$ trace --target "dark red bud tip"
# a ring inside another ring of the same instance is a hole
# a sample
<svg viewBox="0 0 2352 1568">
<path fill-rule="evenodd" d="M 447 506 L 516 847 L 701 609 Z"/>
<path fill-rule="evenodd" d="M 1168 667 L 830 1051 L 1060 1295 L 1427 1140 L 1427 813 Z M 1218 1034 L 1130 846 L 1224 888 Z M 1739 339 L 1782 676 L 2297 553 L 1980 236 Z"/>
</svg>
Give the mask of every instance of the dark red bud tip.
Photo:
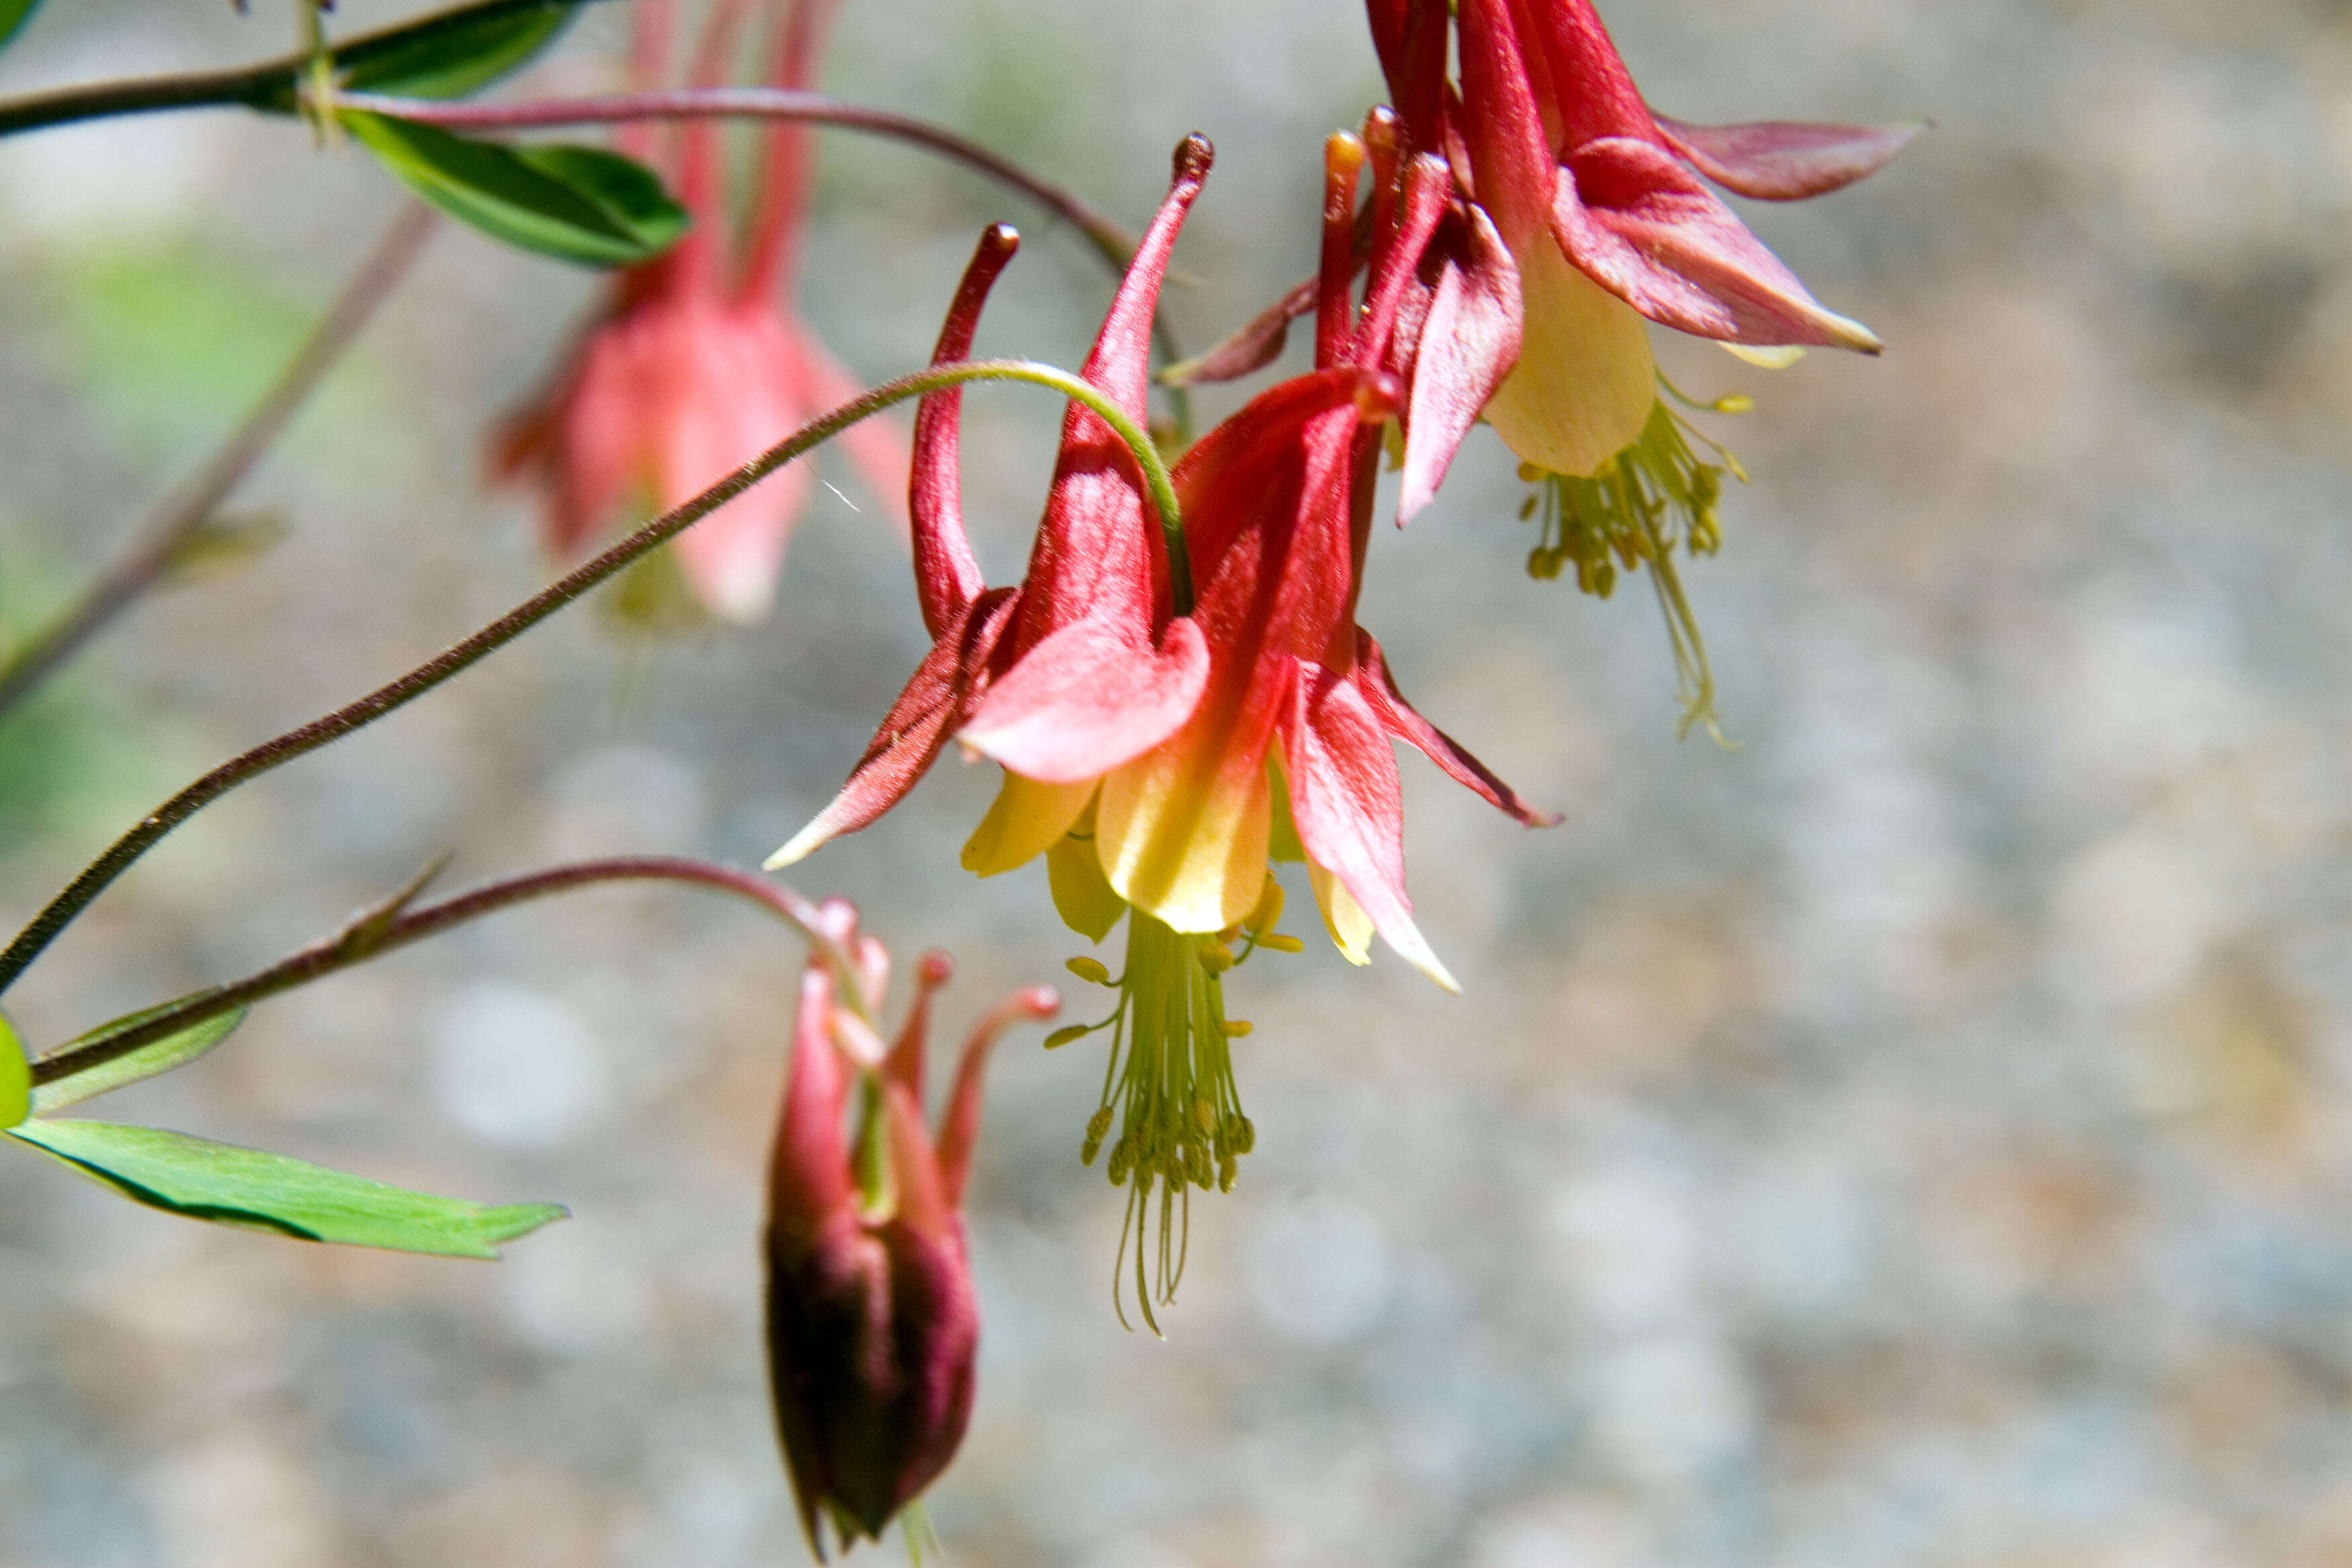
<svg viewBox="0 0 2352 1568">
<path fill-rule="evenodd" d="M 1363 142 L 1377 153 L 1384 154 L 1392 153 L 1401 143 L 1402 135 L 1401 122 L 1394 111 L 1384 104 L 1372 108 L 1367 114 L 1362 125 L 1361 135 Z"/>
<path fill-rule="evenodd" d="M 1205 135 L 1195 132 L 1183 139 L 1176 147 L 1172 162 L 1172 180 L 1174 184 L 1197 185 L 1204 181 L 1213 163 L 1214 152 L 1213 144 Z"/>
<path fill-rule="evenodd" d="M 978 253 L 995 258 L 999 268 L 1016 252 L 1021 243 L 1021 237 L 1017 229 L 1010 223 L 999 222 L 987 226 L 979 241 Z"/>
</svg>

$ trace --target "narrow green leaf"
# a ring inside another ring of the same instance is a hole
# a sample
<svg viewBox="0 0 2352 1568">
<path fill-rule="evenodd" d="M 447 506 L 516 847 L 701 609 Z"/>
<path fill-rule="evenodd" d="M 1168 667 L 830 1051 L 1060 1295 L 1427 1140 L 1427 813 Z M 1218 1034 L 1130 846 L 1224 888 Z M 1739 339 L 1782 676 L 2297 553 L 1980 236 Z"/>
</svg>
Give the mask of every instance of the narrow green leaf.
<svg viewBox="0 0 2352 1568">
<path fill-rule="evenodd" d="M 5 1016 L 0 1016 L 0 1128 L 12 1127 L 24 1121 L 29 1112 L 31 1088 L 29 1069 L 19 1038 Z"/>
<path fill-rule="evenodd" d="M 422 29 L 373 42 L 362 40 L 336 53 L 344 85 L 354 90 L 424 98 L 452 98 L 468 95 L 520 68 L 551 44 L 572 20 L 581 0 L 544 0 L 539 5 L 489 15 L 454 18 L 447 26 Z"/>
<path fill-rule="evenodd" d="M 496 1259 L 495 1245 L 527 1235 L 569 1212 L 555 1204 L 495 1207 L 409 1191 L 283 1156 L 215 1142 L 165 1130 L 82 1121 L 33 1121 L 8 1130 L 5 1135 L 36 1147 L 135 1202 L 189 1218 L 270 1232 L 300 1239 L 452 1257 Z"/>
<path fill-rule="evenodd" d="M 395 178 L 438 208 L 505 242 L 558 258 L 593 266 L 632 265 L 658 256 L 687 231 L 690 216 L 667 195 L 655 173 L 623 156 L 598 149 L 559 145 L 509 146 L 465 138 L 415 121 L 346 110 L 341 121 Z"/>
<path fill-rule="evenodd" d="M 0 47 L 5 47 L 26 24 L 38 5 L 40 0 L 0 0 Z"/>
<path fill-rule="evenodd" d="M 182 1067 L 210 1051 L 241 1024 L 247 1009 L 237 1008 L 218 1015 L 113 1059 L 38 1086 L 32 1090 L 32 1113 L 46 1116 L 97 1096 Z M 58 1048 L 61 1051 L 99 1044 L 120 1035 L 190 999 L 184 996 L 111 1021 Z"/>
</svg>

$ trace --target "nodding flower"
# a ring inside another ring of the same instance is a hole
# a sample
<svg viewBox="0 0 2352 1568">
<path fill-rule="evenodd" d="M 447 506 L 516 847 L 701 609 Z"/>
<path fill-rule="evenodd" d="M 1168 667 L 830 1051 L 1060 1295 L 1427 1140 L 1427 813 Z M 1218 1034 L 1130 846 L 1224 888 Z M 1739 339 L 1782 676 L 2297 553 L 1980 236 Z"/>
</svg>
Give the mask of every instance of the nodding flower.
<svg viewBox="0 0 2352 1568">
<path fill-rule="evenodd" d="M 1650 417 L 1657 389 L 1641 318 L 1700 336 L 1747 346 L 1832 346 L 1875 353 L 1881 345 L 1865 326 L 1826 310 L 1706 185 L 1703 174 L 1742 195 L 1781 200 L 1817 195 L 1859 179 L 1889 161 L 1916 130 L 1778 123 L 1706 129 L 1657 117 L 1643 100 L 1590 0 L 1460 0 L 1457 26 L 1461 80 L 1458 101 L 1424 84 L 1442 68 L 1443 29 L 1393 20 L 1401 0 L 1372 0 L 1376 37 L 1385 34 L 1400 99 L 1417 107 L 1441 102 L 1448 123 L 1424 132 L 1450 138 L 1464 186 L 1490 216 L 1519 266 L 1526 325 L 1518 363 L 1486 407 L 1486 416 L 1519 457 L 1549 471 L 1584 476 L 1633 444 Z"/>
<path fill-rule="evenodd" d="M 767 1237 L 767 1334 L 775 1414 L 802 1523 L 814 1553 L 823 1561 L 822 1518 L 843 1547 L 878 1536 L 946 1468 L 960 1445 L 971 1410 L 979 1321 L 961 1210 L 980 1123 L 982 1072 L 994 1038 L 1012 1023 L 1051 1017 L 1059 997 L 1044 986 L 1019 991 L 986 1016 L 968 1037 L 947 1109 L 935 1135 L 924 1126 L 925 1053 L 932 995 L 952 973 L 945 954 L 931 952 L 919 963 L 913 1003 L 896 1044 L 885 1049 L 868 1020 L 880 1002 L 888 962 L 878 942 L 857 932 L 856 910 L 837 898 L 820 907 L 825 935 L 848 965 L 814 958 L 802 979 L 789 1076 L 772 1163 Z"/>
<path fill-rule="evenodd" d="M 542 539 L 551 556 L 568 563 L 612 534 L 686 500 L 822 413 L 863 391 L 790 307 L 813 186 L 809 126 L 782 121 L 761 132 L 751 205 L 740 223 L 731 221 L 719 125 L 697 120 L 667 132 L 633 123 L 621 135 L 624 148 L 661 168 L 695 219 L 690 233 L 665 255 L 616 275 L 602 310 L 581 335 L 548 387 L 504 422 L 492 438 L 491 468 L 499 478 L 529 481 L 542 492 Z M 620 602 L 652 622 L 711 616 L 733 622 L 757 621 L 772 605 L 790 536 L 815 483 L 808 465 L 796 462 L 700 521 L 634 574 Z M 791 89 L 812 87 L 836 0 L 757 5 L 772 17 L 770 85 Z M 856 424 L 841 437 L 865 484 L 900 527 L 908 449 L 902 432 L 882 420 Z M 698 87 L 722 80 L 753 0 L 719 0 L 699 40 L 686 79 Z M 675 22 L 672 0 L 648 0 L 636 10 L 633 68 L 641 89 L 663 86 Z"/>
</svg>

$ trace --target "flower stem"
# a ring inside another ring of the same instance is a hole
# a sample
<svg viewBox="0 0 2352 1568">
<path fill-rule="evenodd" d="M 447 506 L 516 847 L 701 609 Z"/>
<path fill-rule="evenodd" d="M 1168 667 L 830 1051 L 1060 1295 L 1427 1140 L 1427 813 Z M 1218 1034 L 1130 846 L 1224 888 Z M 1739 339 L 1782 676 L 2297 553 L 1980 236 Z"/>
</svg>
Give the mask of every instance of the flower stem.
<svg viewBox="0 0 2352 1568">
<path fill-rule="evenodd" d="M 1125 267 L 1137 242 L 1134 235 L 1074 195 L 951 131 L 917 118 L 803 89 L 736 87 L 685 89 L 500 103 L 451 102 L 360 93 L 337 93 L 337 106 L 457 130 L 503 131 L 677 119 L 764 119 L 832 125 L 908 142 L 964 164 L 1029 197 L 1074 226 L 1116 267 Z"/>
<path fill-rule="evenodd" d="M 625 881 L 665 881 L 701 886 L 755 902 L 792 925 L 844 973 L 847 960 L 819 930 L 817 911 L 794 891 L 751 872 L 688 858 L 631 856 L 562 865 L 490 882 L 437 903 L 401 911 L 388 921 L 362 920 L 331 937 L 311 944 L 243 979 L 195 993 L 134 1026 L 84 1046 L 58 1051 L 30 1063 L 32 1082 L 44 1085 L 103 1065 L 215 1016 L 305 984 L 518 904 L 595 885 Z"/>
<path fill-rule="evenodd" d="M 310 49 L 256 65 L 218 71 L 174 74 L 101 82 L 0 101 L 0 136 L 99 118 L 196 108 L 241 106 L 267 112 L 289 112 L 294 107 L 298 86 L 312 62 Z M 427 42 L 436 35 L 464 30 L 503 15 L 543 9 L 549 0 L 477 0 L 347 41 L 329 51 L 333 64 L 339 70 Z"/>
<path fill-rule="evenodd" d="M 1176 603 L 1189 609 L 1192 593 L 1180 514 L 1169 473 L 1147 432 L 1091 383 L 1058 368 L 1024 361 L 951 361 L 886 383 L 816 419 L 688 501 L 669 510 L 491 623 L 405 674 L 345 706 L 247 751 L 194 781 L 140 821 L 89 865 L 0 952 L 0 991 L 5 991 L 83 910 L 152 847 L 197 811 L 245 783 L 378 721 L 459 674 L 839 431 L 908 398 L 975 381 L 1024 382 L 1046 387 L 1088 406 L 1127 444 L 1141 472 L 1164 536 Z"/>
<path fill-rule="evenodd" d="M 132 542 L 59 618 L 0 660 L 0 714 L 30 693 L 102 628 L 170 573 L 220 504 L 261 458 L 400 281 L 435 226 L 437 216 L 420 201 L 406 203 L 327 314 L 242 424 L 205 464 L 159 504 Z"/>
</svg>

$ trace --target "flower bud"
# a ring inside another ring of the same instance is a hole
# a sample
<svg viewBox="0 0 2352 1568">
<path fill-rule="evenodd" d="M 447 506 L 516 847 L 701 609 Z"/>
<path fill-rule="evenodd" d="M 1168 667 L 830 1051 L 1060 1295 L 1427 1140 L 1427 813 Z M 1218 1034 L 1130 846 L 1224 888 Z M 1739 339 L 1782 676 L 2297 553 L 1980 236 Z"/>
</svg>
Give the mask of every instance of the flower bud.
<svg viewBox="0 0 2352 1568">
<path fill-rule="evenodd" d="M 839 1045 L 849 1012 L 825 963 L 814 961 L 803 977 L 792 1065 L 772 1166 L 767 1241 L 767 1335 L 776 1419 L 803 1529 L 817 1558 L 825 1555 L 818 1519 L 828 1518 L 842 1546 L 875 1538 L 947 1467 L 961 1440 L 971 1409 L 979 1323 L 960 1208 L 979 1121 L 981 1073 L 996 1033 L 1018 1017 L 1050 1017 L 1059 998 L 1046 987 L 1019 993 L 982 1021 L 970 1038 L 936 1142 L 924 1124 L 919 1100 L 929 995 L 949 973 L 943 956 L 932 956 L 918 974 L 919 1000 L 897 1045 L 877 1069 L 855 1064 Z M 853 1087 L 859 1091 L 859 1129 L 854 1150 L 843 1129 Z"/>
</svg>

